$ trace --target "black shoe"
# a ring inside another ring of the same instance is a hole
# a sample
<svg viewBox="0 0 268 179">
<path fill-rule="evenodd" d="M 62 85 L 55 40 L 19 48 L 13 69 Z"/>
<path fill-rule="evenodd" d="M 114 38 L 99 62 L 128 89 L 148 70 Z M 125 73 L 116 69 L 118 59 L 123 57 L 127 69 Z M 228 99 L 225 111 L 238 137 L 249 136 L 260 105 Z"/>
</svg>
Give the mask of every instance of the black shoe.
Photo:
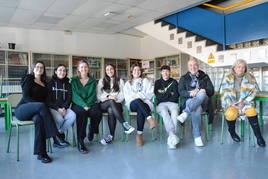
<svg viewBox="0 0 268 179">
<path fill-rule="evenodd" d="M 59 133 L 58 136 L 61 140 L 65 140 L 65 134 L 63 133 Z"/>
<path fill-rule="evenodd" d="M 233 140 L 233 141 L 238 142 L 242 141 L 241 140 L 239 136 L 235 133 L 232 133 L 231 136 Z"/>
<path fill-rule="evenodd" d="M 258 137 L 257 140 L 257 144 L 261 147 L 265 147 L 266 145 L 266 144 L 262 136 L 260 137 Z"/>
<path fill-rule="evenodd" d="M 68 146 L 71 144 L 67 144 L 65 140 L 60 139 L 60 137 L 58 136 L 54 136 L 53 139 L 54 140 L 53 147 L 59 148 L 63 148 Z"/>
<path fill-rule="evenodd" d="M 51 158 L 46 154 L 41 154 L 36 157 L 38 158 L 36 159 L 41 160 L 42 163 L 48 163 L 52 162 L 52 158 Z"/>
<path fill-rule="evenodd" d="M 87 154 L 89 152 L 87 148 L 85 147 L 84 142 L 78 142 L 78 151 L 83 154 Z"/>
</svg>

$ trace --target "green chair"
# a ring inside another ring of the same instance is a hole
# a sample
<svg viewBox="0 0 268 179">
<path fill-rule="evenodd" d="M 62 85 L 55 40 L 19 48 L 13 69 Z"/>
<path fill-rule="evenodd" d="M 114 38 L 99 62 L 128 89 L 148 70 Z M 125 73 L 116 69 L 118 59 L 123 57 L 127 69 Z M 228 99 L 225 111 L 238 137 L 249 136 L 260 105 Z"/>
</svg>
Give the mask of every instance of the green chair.
<svg viewBox="0 0 268 179">
<path fill-rule="evenodd" d="M 131 112 L 127 109 L 128 108 L 124 106 L 123 112 L 124 114 L 125 119 L 131 126 L 131 116 L 135 116 L 138 114 L 135 112 Z M 156 136 L 155 132 L 156 134 L 156 129 L 152 129 L 151 132 L 152 141 L 156 140 Z M 128 141 L 129 139 L 129 135 L 126 135 L 126 140 L 124 141 Z M 155 116 L 155 111 L 153 114 L 154 118 Z"/>
<path fill-rule="evenodd" d="M 222 108 L 219 112 L 221 113 L 221 133 L 220 142 L 221 144 L 225 143 L 223 141 L 223 136 L 224 130 L 225 120 L 224 111 Z M 240 118 L 240 133 L 241 141 L 244 141 L 245 133 L 245 120 L 243 120 L 242 121 L 241 116 L 237 116 L 239 117 L 236 119 Z M 247 122 L 248 135 L 249 139 L 249 147 L 251 144 L 251 138 L 253 138 L 253 132 L 249 124 L 249 122 Z M 255 146 L 255 143 L 253 139 L 254 144 L 252 145 Z"/>
<path fill-rule="evenodd" d="M 7 153 L 11 152 L 10 151 L 10 144 L 12 131 L 12 127 L 16 127 L 17 129 L 16 133 L 17 139 L 17 148 L 16 146 L 17 154 L 17 161 L 19 161 L 19 156 L 20 138 L 20 127 L 25 126 L 33 126 L 34 124 L 34 122 L 32 121 L 20 121 L 16 119 L 13 119 L 12 111 L 12 107 L 15 107 L 18 103 L 18 102 L 21 98 L 21 94 L 13 94 L 9 96 L 8 97 L 8 98 L 10 105 L 9 104 L 10 109 L 8 111 L 10 112 L 9 117 L 10 115 L 10 126 L 8 142 L 7 149 Z M 47 147 L 48 151 L 52 153 L 52 146 L 50 140 L 51 139 L 47 139 Z"/>
</svg>

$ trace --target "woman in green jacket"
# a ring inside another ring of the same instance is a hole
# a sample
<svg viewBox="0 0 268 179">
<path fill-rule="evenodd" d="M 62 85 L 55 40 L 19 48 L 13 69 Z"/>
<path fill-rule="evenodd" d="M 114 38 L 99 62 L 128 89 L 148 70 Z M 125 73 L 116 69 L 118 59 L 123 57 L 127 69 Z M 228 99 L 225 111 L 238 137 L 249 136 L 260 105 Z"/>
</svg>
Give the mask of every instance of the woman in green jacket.
<svg viewBox="0 0 268 179">
<path fill-rule="evenodd" d="M 100 122 L 102 118 L 102 113 L 99 106 L 96 102 L 96 81 L 93 77 L 89 76 L 89 64 L 85 61 L 80 61 L 77 68 L 77 76 L 73 77 L 71 82 L 72 88 L 72 100 L 73 104 L 72 109 L 76 114 L 77 118 L 76 122 L 77 124 L 77 130 L 78 148 L 79 152 L 84 153 L 82 154 L 88 153 L 88 149 L 84 146 L 84 139 L 86 135 L 87 118 L 90 117 L 90 122 L 88 136 L 88 140 L 92 142 L 94 134 L 98 134 L 98 129 Z"/>
</svg>

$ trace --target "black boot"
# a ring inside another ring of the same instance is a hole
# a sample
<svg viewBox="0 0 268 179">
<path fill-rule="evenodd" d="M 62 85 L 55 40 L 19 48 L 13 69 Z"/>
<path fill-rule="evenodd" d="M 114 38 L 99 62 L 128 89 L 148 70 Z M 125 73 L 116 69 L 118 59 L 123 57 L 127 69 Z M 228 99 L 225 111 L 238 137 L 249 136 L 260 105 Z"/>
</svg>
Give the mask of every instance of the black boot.
<svg viewBox="0 0 268 179">
<path fill-rule="evenodd" d="M 70 144 L 68 144 L 58 136 L 54 136 L 53 139 L 54 140 L 53 147 L 62 148 L 66 147 Z"/>
<path fill-rule="evenodd" d="M 83 140 L 78 140 L 78 151 L 83 154 L 85 154 L 89 152 L 85 145 L 84 144 Z"/>
<path fill-rule="evenodd" d="M 232 121 L 230 121 L 226 120 L 228 125 L 228 130 L 232 138 L 235 142 L 239 142 L 242 140 L 240 138 L 235 131 L 235 126 L 236 120 Z"/>
<path fill-rule="evenodd" d="M 257 139 L 257 144 L 261 147 L 265 147 L 266 145 L 264 140 L 261 134 L 260 128 L 258 122 L 258 117 L 256 116 L 252 116 L 254 117 L 248 117 L 249 122 Z"/>
</svg>

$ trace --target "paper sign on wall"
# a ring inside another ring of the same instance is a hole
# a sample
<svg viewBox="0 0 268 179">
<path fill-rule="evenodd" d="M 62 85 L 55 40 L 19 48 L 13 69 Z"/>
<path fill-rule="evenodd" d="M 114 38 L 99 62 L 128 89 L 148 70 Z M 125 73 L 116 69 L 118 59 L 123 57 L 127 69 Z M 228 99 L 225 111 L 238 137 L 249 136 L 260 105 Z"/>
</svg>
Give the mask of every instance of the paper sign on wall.
<svg viewBox="0 0 268 179">
<path fill-rule="evenodd" d="M 215 63 L 215 58 L 213 54 L 211 53 L 210 52 L 208 59 L 207 63 L 208 61 L 209 65 L 211 63 Z"/>
</svg>

